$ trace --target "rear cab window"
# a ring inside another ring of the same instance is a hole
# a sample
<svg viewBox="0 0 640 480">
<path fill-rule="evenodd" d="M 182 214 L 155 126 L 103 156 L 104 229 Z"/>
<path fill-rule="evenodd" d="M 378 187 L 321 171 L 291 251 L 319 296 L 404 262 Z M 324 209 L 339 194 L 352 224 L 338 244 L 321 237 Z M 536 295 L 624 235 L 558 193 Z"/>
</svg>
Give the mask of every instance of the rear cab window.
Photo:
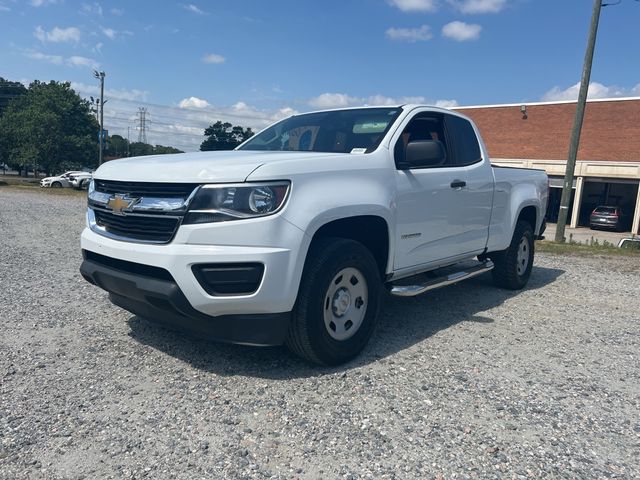
<svg viewBox="0 0 640 480">
<path fill-rule="evenodd" d="M 453 115 L 446 115 L 446 121 L 447 131 L 451 138 L 451 142 L 455 166 L 461 166 L 471 165 L 482 160 L 482 156 L 481 151 L 477 137 L 472 125 L 469 121 L 461 117 Z"/>
</svg>

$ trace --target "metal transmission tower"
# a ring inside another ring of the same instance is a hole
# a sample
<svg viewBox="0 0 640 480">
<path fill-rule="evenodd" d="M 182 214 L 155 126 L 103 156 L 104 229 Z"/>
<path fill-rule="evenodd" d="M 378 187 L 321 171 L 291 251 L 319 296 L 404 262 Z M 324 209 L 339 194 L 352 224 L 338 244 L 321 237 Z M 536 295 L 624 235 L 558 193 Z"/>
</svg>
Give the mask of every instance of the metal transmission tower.
<svg viewBox="0 0 640 480">
<path fill-rule="evenodd" d="M 137 124 L 138 132 L 138 142 L 147 144 L 146 127 L 147 120 L 146 117 L 148 111 L 146 107 L 140 107 L 138 110 L 138 126 Z"/>
</svg>

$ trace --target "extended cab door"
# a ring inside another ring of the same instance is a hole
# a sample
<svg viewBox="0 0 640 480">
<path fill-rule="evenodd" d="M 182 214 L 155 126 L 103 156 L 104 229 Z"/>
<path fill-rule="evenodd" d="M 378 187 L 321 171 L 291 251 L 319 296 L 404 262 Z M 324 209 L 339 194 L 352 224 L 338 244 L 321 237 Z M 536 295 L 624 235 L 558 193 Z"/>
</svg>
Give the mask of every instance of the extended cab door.
<svg viewBox="0 0 640 480">
<path fill-rule="evenodd" d="M 490 166 L 479 170 L 475 165 L 482 162 L 479 146 L 474 134 L 472 139 L 467 137 L 465 142 L 459 143 L 457 136 L 464 136 L 465 127 L 457 119 L 467 123 L 473 133 L 472 125 L 464 118 L 439 112 L 424 111 L 415 114 L 392 145 L 396 165 L 397 203 L 396 248 L 394 263 L 394 270 L 430 265 L 482 252 L 486 245 L 492 203 L 493 179 Z M 425 140 L 439 142 L 444 150 L 444 159 L 436 164 L 415 165 L 409 166 L 403 163 L 410 142 L 424 142 Z M 477 154 L 475 161 L 469 159 Z M 476 151 L 471 140 L 475 141 Z"/>
</svg>

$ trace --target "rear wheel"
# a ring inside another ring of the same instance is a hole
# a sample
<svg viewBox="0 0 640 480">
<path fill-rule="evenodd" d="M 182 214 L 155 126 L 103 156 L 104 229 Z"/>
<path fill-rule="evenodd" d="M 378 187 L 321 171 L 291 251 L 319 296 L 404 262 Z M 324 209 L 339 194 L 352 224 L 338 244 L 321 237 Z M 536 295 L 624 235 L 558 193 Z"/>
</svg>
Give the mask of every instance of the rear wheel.
<svg viewBox="0 0 640 480">
<path fill-rule="evenodd" d="M 496 285 L 505 288 L 515 290 L 522 289 L 528 282 L 532 269 L 534 257 L 534 246 L 533 229 L 529 223 L 521 220 L 517 222 L 513 237 L 510 245 L 506 250 L 489 254 L 489 256 L 495 265 L 492 271 L 493 280 Z"/>
<path fill-rule="evenodd" d="M 379 311 L 382 287 L 377 264 L 369 250 L 361 244 L 352 240 L 336 238 L 328 238 L 317 241 L 311 248 L 305 267 L 286 342 L 287 346 L 296 354 L 314 363 L 325 365 L 335 365 L 348 361 L 357 355 L 367 343 L 373 331 Z"/>
</svg>

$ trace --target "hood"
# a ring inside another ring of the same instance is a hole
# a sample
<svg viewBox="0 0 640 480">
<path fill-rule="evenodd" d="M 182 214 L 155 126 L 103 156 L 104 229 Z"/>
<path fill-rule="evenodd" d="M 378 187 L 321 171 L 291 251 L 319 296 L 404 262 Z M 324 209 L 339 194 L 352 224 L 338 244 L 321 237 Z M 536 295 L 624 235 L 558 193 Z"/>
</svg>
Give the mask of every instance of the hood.
<svg viewBox="0 0 640 480">
<path fill-rule="evenodd" d="M 106 180 L 175 183 L 202 183 L 243 182 L 256 169 L 264 164 L 299 160 L 304 161 L 336 155 L 330 153 L 308 152 L 275 152 L 253 151 L 210 151 L 179 154 L 156 155 L 115 160 L 104 163 L 94 174 L 94 178 Z"/>
</svg>

